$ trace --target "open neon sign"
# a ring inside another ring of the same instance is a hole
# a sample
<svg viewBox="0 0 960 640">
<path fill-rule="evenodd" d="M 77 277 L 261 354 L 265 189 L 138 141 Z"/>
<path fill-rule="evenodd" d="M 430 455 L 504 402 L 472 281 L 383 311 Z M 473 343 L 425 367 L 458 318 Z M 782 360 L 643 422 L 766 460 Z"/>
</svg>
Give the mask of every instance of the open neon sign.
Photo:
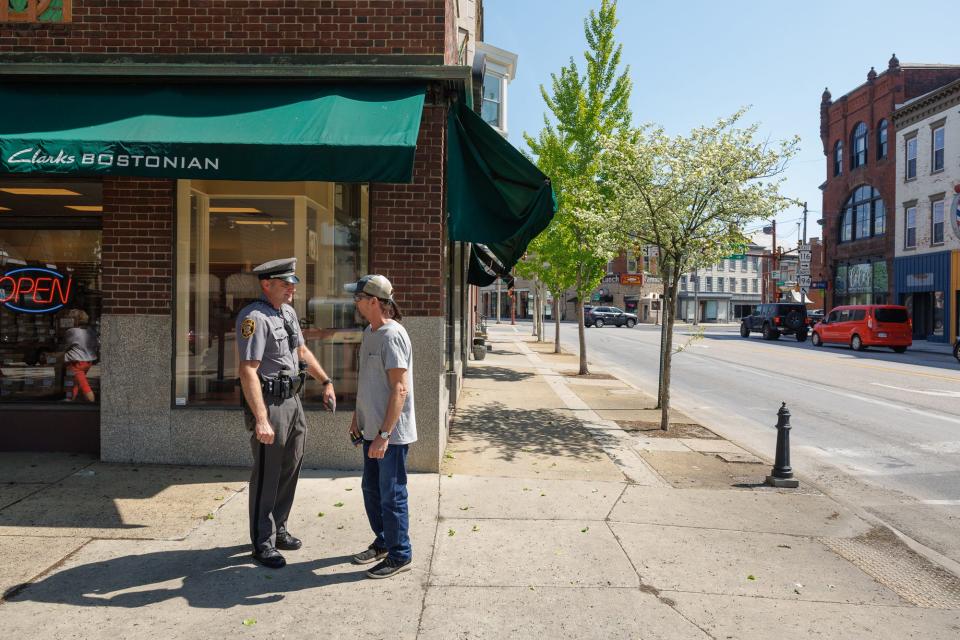
<svg viewBox="0 0 960 640">
<path fill-rule="evenodd" d="M 38 314 L 54 312 L 62 308 L 69 302 L 72 291 L 73 277 L 53 270 L 37 267 L 26 267 L 10 271 L 0 276 L 0 303 L 13 311 Z"/>
</svg>

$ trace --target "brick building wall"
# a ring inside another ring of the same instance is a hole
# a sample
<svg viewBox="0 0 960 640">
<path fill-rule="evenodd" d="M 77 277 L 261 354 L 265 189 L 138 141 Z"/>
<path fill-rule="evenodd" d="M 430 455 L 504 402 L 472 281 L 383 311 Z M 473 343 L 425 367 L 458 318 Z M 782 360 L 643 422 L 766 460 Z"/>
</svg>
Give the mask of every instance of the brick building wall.
<svg viewBox="0 0 960 640">
<path fill-rule="evenodd" d="M 897 105 L 960 77 L 960 66 L 937 66 L 901 65 L 895 56 L 889 61 L 887 70 L 878 75 L 872 68 L 864 84 L 833 101 L 828 90 L 824 92 L 821 104 L 821 138 L 826 161 L 825 168 L 827 179 L 823 189 L 823 214 L 824 272 L 831 285 L 828 291 L 828 306 L 834 305 L 834 266 L 837 262 L 869 258 L 886 260 L 888 273 L 892 275 L 894 251 L 895 199 L 897 153 L 896 136 L 892 116 Z M 842 208 L 854 190 L 865 183 L 878 190 L 885 206 L 885 235 L 839 243 Z M 851 162 L 853 128 L 861 121 L 867 125 L 867 162 L 853 169 Z M 880 121 L 887 120 L 888 152 L 885 158 L 877 158 L 877 128 Z M 834 176 L 834 145 L 838 140 L 843 142 L 843 168 L 841 176 Z M 892 276 L 888 280 L 888 296 L 892 299 L 894 282 Z"/>
<path fill-rule="evenodd" d="M 64 24 L 0 24 L 0 53 L 32 54 L 39 53 L 77 54 L 182 55 L 189 54 L 280 55 L 449 55 L 449 27 L 446 23 L 447 0 L 140 0 L 73 0 L 73 22 Z"/>
<path fill-rule="evenodd" d="M 169 314 L 173 279 L 173 226 L 175 199 L 175 181 L 169 180 L 110 177 L 103 180 L 103 224 L 102 243 L 103 313 L 123 315 L 133 314 L 164 315 Z"/>
<path fill-rule="evenodd" d="M 411 184 L 371 184 L 370 245 L 370 271 L 387 276 L 397 291 L 397 301 L 406 316 L 444 316 L 445 286 L 444 275 L 444 251 L 445 241 L 443 196 L 445 161 L 446 106 L 426 104 L 424 108 L 414 164 L 414 178 Z"/>
</svg>

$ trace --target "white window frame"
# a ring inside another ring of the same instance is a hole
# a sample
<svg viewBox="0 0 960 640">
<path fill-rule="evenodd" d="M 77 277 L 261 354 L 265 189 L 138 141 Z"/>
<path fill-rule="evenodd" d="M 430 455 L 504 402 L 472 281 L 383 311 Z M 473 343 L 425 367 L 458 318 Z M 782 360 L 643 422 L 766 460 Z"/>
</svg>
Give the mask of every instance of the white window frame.
<svg viewBox="0 0 960 640">
<path fill-rule="evenodd" d="M 932 129 L 931 134 L 931 174 L 935 173 L 939 173 L 943 171 L 945 166 L 945 125 L 940 125 Z M 937 136 L 938 132 L 941 136 L 940 147 L 937 147 Z M 940 151 L 940 167 L 937 166 L 937 152 Z"/>
<path fill-rule="evenodd" d="M 942 199 L 931 202 L 931 231 L 930 240 L 931 246 L 936 246 L 944 244 L 945 232 L 945 201 Z M 937 241 L 937 229 L 938 225 L 940 237 Z"/>
<path fill-rule="evenodd" d="M 904 167 L 905 171 L 905 180 L 907 181 L 916 179 L 917 175 L 917 160 L 918 140 L 916 135 L 915 135 L 905 140 L 905 163 Z M 912 169 L 911 168 L 911 161 L 913 162 Z"/>
<path fill-rule="evenodd" d="M 915 249 L 916 247 L 917 236 L 916 215 L 916 205 L 905 207 L 904 216 L 904 249 Z M 911 238 L 911 231 L 912 233 L 912 241 Z"/>
</svg>

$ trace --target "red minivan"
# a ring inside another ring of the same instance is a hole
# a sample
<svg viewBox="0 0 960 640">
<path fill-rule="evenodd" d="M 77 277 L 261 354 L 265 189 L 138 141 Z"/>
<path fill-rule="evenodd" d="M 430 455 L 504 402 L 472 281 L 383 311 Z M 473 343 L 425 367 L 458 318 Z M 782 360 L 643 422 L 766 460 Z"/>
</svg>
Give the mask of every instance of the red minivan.
<svg viewBox="0 0 960 640">
<path fill-rule="evenodd" d="M 836 307 L 821 321 L 814 326 L 811 337 L 812 344 L 818 347 L 828 343 L 849 344 L 852 349 L 860 351 L 870 346 L 888 347 L 898 353 L 903 353 L 912 343 L 912 324 L 906 307 L 895 305 L 851 305 Z"/>
</svg>

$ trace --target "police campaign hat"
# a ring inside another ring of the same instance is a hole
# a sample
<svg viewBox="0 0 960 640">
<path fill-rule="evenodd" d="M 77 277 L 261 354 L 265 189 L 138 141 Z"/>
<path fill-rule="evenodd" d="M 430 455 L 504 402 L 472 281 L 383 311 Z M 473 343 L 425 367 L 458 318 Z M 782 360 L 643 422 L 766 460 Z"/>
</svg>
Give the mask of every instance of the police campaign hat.
<svg viewBox="0 0 960 640">
<path fill-rule="evenodd" d="M 258 276 L 260 280 L 273 279 L 279 279 L 296 285 L 300 282 L 295 273 L 296 267 L 296 258 L 285 258 L 283 259 L 277 259 L 266 262 L 254 268 L 253 273 Z"/>
<path fill-rule="evenodd" d="M 364 293 L 382 300 L 393 302 L 392 296 L 393 288 L 391 283 L 386 277 L 376 274 L 370 274 L 362 277 L 355 283 L 351 283 L 344 285 L 344 289 L 348 292 L 353 293 Z"/>
</svg>

